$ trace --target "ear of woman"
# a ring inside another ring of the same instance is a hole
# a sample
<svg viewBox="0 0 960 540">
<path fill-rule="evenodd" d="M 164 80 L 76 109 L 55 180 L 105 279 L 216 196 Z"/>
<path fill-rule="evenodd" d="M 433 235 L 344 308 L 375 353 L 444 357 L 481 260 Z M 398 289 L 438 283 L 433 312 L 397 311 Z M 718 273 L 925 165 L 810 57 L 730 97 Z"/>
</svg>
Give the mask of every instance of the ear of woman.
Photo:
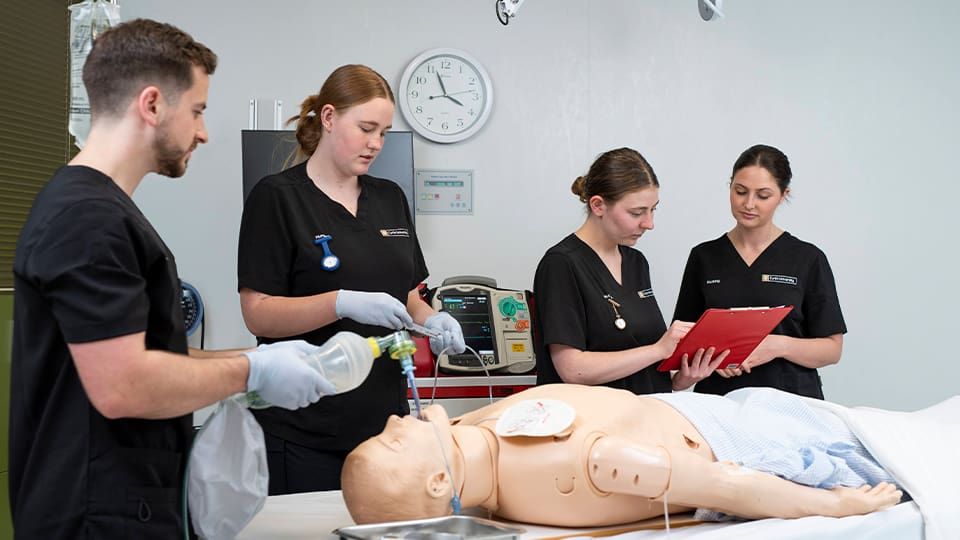
<svg viewBox="0 0 960 540">
<path fill-rule="evenodd" d="M 598 217 L 602 218 L 606 207 L 605 201 L 602 197 L 598 195 L 593 195 L 589 200 L 589 207 L 592 214 Z"/>
</svg>

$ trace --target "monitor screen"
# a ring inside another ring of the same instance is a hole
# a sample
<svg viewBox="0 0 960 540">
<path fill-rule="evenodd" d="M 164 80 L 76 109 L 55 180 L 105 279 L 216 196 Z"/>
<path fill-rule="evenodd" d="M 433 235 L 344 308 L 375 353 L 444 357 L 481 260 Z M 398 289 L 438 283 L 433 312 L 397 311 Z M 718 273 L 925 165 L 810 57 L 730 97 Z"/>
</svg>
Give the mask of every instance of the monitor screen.
<svg viewBox="0 0 960 540">
<path fill-rule="evenodd" d="M 265 176 L 279 172 L 296 163 L 291 157 L 298 145 L 294 131 L 284 130 L 241 130 L 242 156 L 243 194 L 244 201 L 251 189 Z M 389 131 L 386 135 L 383 147 L 369 169 L 369 175 L 390 180 L 398 184 L 402 188 L 411 211 L 411 218 L 415 218 L 413 143 L 412 131 Z"/>
<path fill-rule="evenodd" d="M 494 354 L 494 348 L 489 301 L 489 297 L 485 294 L 458 293 L 452 291 L 441 293 L 442 311 L 446 311 L 460 323 L 466 345 L 472 348 L 479 354 Z"/>
</svg>

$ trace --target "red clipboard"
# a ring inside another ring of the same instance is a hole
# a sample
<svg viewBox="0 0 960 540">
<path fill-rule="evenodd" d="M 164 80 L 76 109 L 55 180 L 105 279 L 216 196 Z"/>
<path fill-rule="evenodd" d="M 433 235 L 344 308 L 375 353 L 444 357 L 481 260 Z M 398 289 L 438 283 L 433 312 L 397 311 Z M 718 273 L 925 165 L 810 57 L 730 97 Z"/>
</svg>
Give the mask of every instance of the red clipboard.
<svg viewBox="0 0 960 540">
<path fill-rule="evenodd" d="M 779 307 L 758 307 L 719 309 L 712 308 L 705 311 L 687 334 L 681 340 L 672 355 L 660 363 L 658 371 L 679 370 L 681 363 L 681 358 L 686 353 L 691 359 L 699 349 L 714 346 L 717 355 L 729 348 L 731 352 L 717 368 L 737 367 L 757 346 L 786 316 L 794 306 L 781 306 Z"/>
</svg>

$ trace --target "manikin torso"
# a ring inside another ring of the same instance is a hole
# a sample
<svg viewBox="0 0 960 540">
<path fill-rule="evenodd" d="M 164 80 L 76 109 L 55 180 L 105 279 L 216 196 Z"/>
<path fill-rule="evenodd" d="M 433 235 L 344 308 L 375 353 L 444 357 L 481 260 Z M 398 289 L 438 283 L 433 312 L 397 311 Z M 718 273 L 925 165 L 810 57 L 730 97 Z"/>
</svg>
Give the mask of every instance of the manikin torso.
<svg viewBox="0 0 960 540">
<path fill-rule="evenodd" d="M 507 519 L 564 526 L 584 526 L 623 523 L 649 518 L 663 513 L 663 502 L 636 496 L 604 493 L 595 488 L 588 475 L 588 465 L 591 449 L 597 441 L 608 434 L 652 447 L 664 447 L 671 454 L 692 452 L 714 462 L 712 451 L 694 427 L 673 408 L 659 400 L 637 396 L 627 391 L 603 388 L 604 395 L 598 400 L 598 389 L 574 385 L 550 385 L 531 389 L 455 419 L 452 429 L 455 439 L 467 440 L 468 436 L 463 431 L 474 425 L 481 428 L 491 459 L 467 459 L 467 482 L 472 483 L 488 469 L 495 463 L 497 493 L 483 502 L 482 506 Z M 496 421 L 506 409 L 520 402 L 539 398 L 561 400 L 578 411 L 573 424 L 557 435 L 536 437 L 524 436 L 501 437 L 495 434 Z M 671 505 L 669 510 L 679 512 L 689 508 Z"/>
</svg>

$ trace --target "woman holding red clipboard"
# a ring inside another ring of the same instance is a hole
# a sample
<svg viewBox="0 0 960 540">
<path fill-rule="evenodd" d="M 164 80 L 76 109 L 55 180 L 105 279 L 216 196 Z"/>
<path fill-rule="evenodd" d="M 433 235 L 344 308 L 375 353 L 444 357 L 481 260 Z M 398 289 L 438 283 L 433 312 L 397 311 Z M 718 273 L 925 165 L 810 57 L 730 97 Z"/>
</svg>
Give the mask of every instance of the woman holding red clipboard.
<svg viewBox="0 0 960 540">
<path fill-rule="evenodd" d="M 837 363 L 840 359 L 845 326 L 831 269 L 824 253 L 814 245 L 800 240 L 775 225 L 773 219 L 777 208 L 787 198 L 792 174 L 787 156 L 772 146 L 755 145 L 742 153 L 734 165 L 730 188 L 730 205 L 736 224 L 732 230 L 717 239 L 700 244 L 692 249 L 685 270 L 674 316 L 678 320 L 695 320 L 708 308 L 793 305 L 794 309 L 785 318 L 738 367 L 719 370 L 696 384 L 695 392 L 723 394 L 739 388 L 752 386 L 771 387 L 809 397 L 824 398 L 817 368 Z"/>
<path fill-rule="evenodd" d="M 659 201 L 659 183 L 653 169 L 640 153 L 629 147 L 607 151 L 595 160 L 586 176 L 578 177 L 570 189 L 586 206 L 587 218 L 579 229 L 548 250 L 539 263 L 534 282 L 534 291 L 538 309 L 537 328 L 541 339 L 537 354 L 538 384 L 565 383 L 600 385 L 629 390 L 636 394 L 658 393 L 688 387 L 711 372 L 727 354 L 712 357 L 713 349 L 702 350 L 683 360 L 683 368 L 672 379 L 669 373 L 657 371 L 657 364 L 673 353 L 679 341 L 692 327 L 692 323 L 677 321 L 666 327 L 651 284 L 648 262 L 641 252 L 632 248 L 643 234 L 654 227 L 653 216 Z"/>
</svg>

